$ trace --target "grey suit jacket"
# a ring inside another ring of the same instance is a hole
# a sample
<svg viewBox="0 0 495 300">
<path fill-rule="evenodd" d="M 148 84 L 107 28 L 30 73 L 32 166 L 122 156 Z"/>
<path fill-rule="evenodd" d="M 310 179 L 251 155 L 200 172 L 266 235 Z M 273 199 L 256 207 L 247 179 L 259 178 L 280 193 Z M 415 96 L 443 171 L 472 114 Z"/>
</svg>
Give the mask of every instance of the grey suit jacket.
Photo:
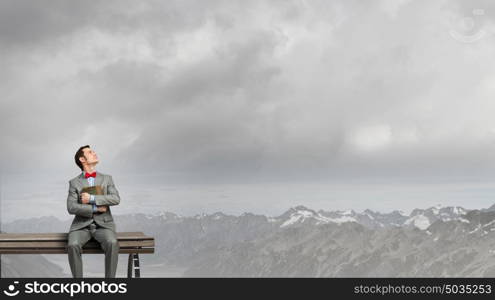
<svg viewBox="0 0 495 300">
<path fill-rule="evenodd" d="M 96 205 L 108 205 L 109 207 L 105 213 L 93 213 L 92 208 L 92 204 L 83 204 L 79 201 L 82 188 L 89 186 L 88 181 L 84 176 L 83 173 L 69 181 L 69 188 L 67 200 L 67 209 L 69 213 L 75 215 L 74 219 L 71 225 L 69 232 L 83 228 L 90 224 L 94 218 L 94 220 L 98 225 L 112 230 L 116 233 L 116 227 L 111 213 L 110 206 L 117 205 L 120 203 L 120 197 L 113 181 L 112 176 L 96 172 L 95 185 L 101 185 L 103 190 L 103 195 L 95 195 L 95 201 Z"/>
</svg>

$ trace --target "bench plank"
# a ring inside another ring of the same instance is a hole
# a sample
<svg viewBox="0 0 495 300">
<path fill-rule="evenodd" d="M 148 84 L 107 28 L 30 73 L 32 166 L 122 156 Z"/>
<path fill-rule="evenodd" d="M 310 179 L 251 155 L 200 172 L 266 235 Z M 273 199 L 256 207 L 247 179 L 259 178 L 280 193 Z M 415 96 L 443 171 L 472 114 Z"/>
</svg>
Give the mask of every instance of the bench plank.
<svg viewBox="0 0 495 300">
<path fill-rule="evenodd" d="M 2 249 L 0 253 L 3 255 L 6 254 L 67 254 L 67 250 L 58 248 L 33 249 L 29 249 Z M 145 254 L 154 254 L 154 248 L 121 248 L 118 253 L 123 253 L 130 254 L 134 253 Z M 82 253 L 87 254 L 99 254 L 104 253 L 102 249 L 93 248 L 87 249 L 83 248 Z"/>
<path fill-rule="evenodd" d="M 0 241 L 0 249 L 9 248 L 67 248 L 67 241 L 7 241 L 9 242 Z M 123 248 L 130 247 L 154 247 L 154 240 L 119 240 L 119 246 Z M 100 248 L 100 244 L 92 239 L 85 244 L 83 248 Z"/>
<path fill-rule="evenodd" d="M 0 254 L 35 254 L 67 253 L 67 249 L 68 233 L 0 233 Z M 147 236 L 141 232 L 118 232 L 117 237 L 120 248 L 119 253 L 154 253 L 154 249 L 155 245 L 153 237 Z M 83 253 L 103 253 L 100 244 L 92 237 L 83 247 Z"/>
<path fill-rule="evenodd" d="M 0 233 L 0 242 L 3 241 L 67 241 L 68 233 Z M 140 232 L 118 232 L 117 235 L 118 240 L 152 240 L 155 238 L 148 236 L 144 235 L 144 233 Z"/>
</svg>

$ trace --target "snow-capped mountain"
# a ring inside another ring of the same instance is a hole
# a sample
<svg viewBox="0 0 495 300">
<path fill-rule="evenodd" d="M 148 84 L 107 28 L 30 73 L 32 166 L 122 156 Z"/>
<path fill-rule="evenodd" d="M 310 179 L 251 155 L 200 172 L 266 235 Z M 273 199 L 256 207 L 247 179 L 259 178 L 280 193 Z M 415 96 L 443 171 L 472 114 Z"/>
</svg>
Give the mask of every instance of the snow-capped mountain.
<svg viewBox="0 0 495 300">
<path fill-rule="evenodd" d="M 402 224 L 408 226 L 414 226 L 420 229 L 425 230 L 432 224 L 438 220 L 446 221 L 455 220 L 463 220 L 468 210 L 458 206 L 452 207 L 443 207 L 439 206 L 431 207 L 425 210 L 419 209 L 414 209 L 409 216 L 407 220 Z"/>
<path fill-rule="evenodd" d="M 155 237 L 156 251 L 153 255 L 142 255 L 142 270 L 152 265 L 177 266 L 183 270 L 180 276 L 219 276 L 223 277 L 234 276 L 260 277 L 281 276 L 307 276 L 312 277 L 365 276 L 495 276 L 495 210 L 467 210 L 460 207 L 432 207 L 425 209 L 415 209 L 409 214 L 399 211 L 387 213 L 366 210 L 362 212 L 352 211 L 317 211 L 300 205 L 289 209 L 279 216 L 266 216 L 246 212 L 238 216 L 218 212 L 211 214 L 204 213 L 193 216 L 182 216 L 169 212 L 146 215 L 140 213 L 114 216 L 118 231 L 142 231 Z M 2 224 L 5 232 L 63 232 L 69 228 L 70 220 L 62 221 L 52 217 L 42 217 Z M 9 265 L 23 267 L 31 264 L 22 256 L 17 256 L 18 262 Z M 7 271 L 11 274 L 29 274 L 29 269 L 18 270 L 14 269 Z M 89 261 L 97 256 L 87 256 Z M 45 255 L 47 261 L 52 257 Z"/>
<path fill-rule="evenodd" d="M 402 226 L 413 226 L 425 231 L 429 226 L 438 220 L 447 221 L 461 219 L 469 211 L 461 207 L 445 207 L 437 206 L 426 209 L 414 209 L 409 216 L 401 211 L 396 210 L 388 213 L 375 212 L 367 209 L 361 213 L 355 212 L 354 210 L 338 211 L 329 211 L 319 210 L 318 212 L 301 205 L 291 208 L 281 215 L 277 217 L 271 218 L 271 222 L 279 224 L 280 227 L 295 226 L 302 224 L 307 224 L 318 225 L 331 223 L 335 223 L 339 224 L 347 222 L 355 222 L 369 228 L 401 227 Z"/>
<path fill-rule="evenodd" d="M 335 218 L 328 217 L 320 213 L 310 209 L 303 206 L 297 206 L 290 209 L 280 216 L 275 218 L 272 218 L 272 222 L 276 222 L 281 223 L 280 226 L 281 227 L 291 226 L 304 223 L 309 224 L 317 225 L 324 224 L 331 222 L 337 223 L 357 221 L 353 218 L 348 216 L 344 216 Z"/>
<path fill-rule="evenodd" d="M 334 223 L 330 222 L 319 226 L 286 226 L 281 230 L 264 235 L 248 242 L 210 252 L 207 260 L 198 260 L 185 272 L 185 276 L 207 276 L 282 277 L 424 277 L 490 277 L 495 275 L 495 212 L 485 212 L 474 210 L 468 212 L 461 218 L 447 220 L 445 215 L 445 221 L 439 218 L 425 230 L 421 230 L 415 226 L 395 227 L 371 229 L 355 222 Z M 426 217 L 429 213 L 418 214 Z"/>
</svg>

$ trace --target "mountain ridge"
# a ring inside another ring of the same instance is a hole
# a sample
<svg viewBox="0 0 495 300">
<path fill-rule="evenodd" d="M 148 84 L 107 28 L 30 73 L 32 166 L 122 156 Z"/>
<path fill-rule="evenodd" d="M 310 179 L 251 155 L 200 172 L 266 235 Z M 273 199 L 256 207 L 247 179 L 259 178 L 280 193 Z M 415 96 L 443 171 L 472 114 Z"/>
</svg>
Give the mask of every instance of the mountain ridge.
<svg viewBox="0 0 495 300">
<path fill-rule="evenodd" d="M 352 210 L 338 211 L 315 210 L 297 204 L 278 216 L 268 216 L 246 212 L 236 216 L 218 212 L 184 216 L 170 212 L 158 212 L 152 215 L 140 213 L 114 216 L 118 231 L 142 231 L 155 237 L 156 249 L 155 255 L 142 255 L 142 268 L 146 271 L 148 265 L 174 265 L 183 267 L 182 277 L 226 277 L 235 276 L 262 277 L 332 277 L 468 276 L 495 276 L 495 209 L 468 210 L 461 207 L 444 207 L 436 206 L 423 209 L 416 209 L 407 214 L 397 210 L 387 213 L 376 212 L 369 210 L 358 212 Z M 65 232 L 69 227 L 71 220 L 59 220 L 53 217 L 41 217 L 19 220 L 3 225 L 6 232 Z"/>
</svg>

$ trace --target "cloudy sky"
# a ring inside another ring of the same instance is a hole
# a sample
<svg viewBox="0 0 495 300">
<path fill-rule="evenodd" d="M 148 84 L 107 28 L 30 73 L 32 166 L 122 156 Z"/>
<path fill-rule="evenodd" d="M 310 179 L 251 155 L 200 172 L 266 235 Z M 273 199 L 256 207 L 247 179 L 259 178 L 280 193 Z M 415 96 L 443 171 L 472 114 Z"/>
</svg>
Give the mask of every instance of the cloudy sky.
<svg viewBox="0 0 495 300">
<path fill-rule="evenodd" d="M 277 214 L 298 203 L 317 209 L 347 209 L 406 210 L 438 204 L 480 208 L 495 204 L 495 5 L 489 1 L 417 1 L 399 0 L 368 1 L 286 0 L 258 1 L 170 1 L 38 1 L 0 0 L 0 115 L 2 191 L 2 215 L 4 219 L 37 215 L 66 215 L 65 200 L 69 180 L 79 173 L 72 159 L 79 145 L 91 144 L 102 160 L 97 170 L 113 175 L 124 200 L 118 212 L 167 210 L 185 214 L 217 211 Z"/>
</svg>

